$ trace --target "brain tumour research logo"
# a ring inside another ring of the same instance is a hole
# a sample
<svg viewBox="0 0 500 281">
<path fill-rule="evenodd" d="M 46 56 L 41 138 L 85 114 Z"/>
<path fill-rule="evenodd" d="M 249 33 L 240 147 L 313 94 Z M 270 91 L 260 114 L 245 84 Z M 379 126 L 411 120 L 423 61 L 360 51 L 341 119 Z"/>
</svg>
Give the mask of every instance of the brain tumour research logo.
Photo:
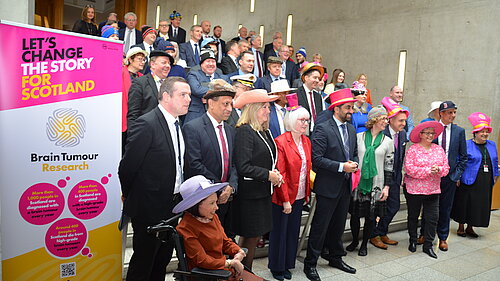
<svg viewBox="0 0 500 281">
<path fill-rule="evenodd" d="M 86 129 L 86 125 L 85 120 L 82 114 L 78 114 L 78 111 L 70 108 L 61 108 L 54 111 L 52 116 L 48 118 L 46 130 L 49 141 L 55 142 L 55 145 L 63 147 L 73 147 L 79 144 L 84 135 Z"/>
</svg>

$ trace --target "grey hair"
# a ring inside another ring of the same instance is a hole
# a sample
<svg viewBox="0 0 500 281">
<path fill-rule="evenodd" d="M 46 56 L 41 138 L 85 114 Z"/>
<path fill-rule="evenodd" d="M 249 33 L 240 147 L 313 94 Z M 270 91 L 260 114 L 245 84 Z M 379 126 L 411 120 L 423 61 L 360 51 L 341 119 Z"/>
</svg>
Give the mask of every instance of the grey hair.
<svg viewBox="0 0 500 281">
<path fill-rule="evenodd" d="M 136 14 L 132 12 L 129 12 L 125 14 L 124 17 L 125 20 L 130 17 L 134 17 L 132 18 L 137 19 L 137 15 Z"/>
<path fill-rule="evenodd" d="M 310 118 L 310 115 L 308 111 L 303 106 L 299 108 L 292 111 L 288 111 L 285 115 L 284 122 L 284 126 L 287 131 L 290 131 L 295 132 L 295 125 L 298 119 L 303 118 Z"/>
</svg>

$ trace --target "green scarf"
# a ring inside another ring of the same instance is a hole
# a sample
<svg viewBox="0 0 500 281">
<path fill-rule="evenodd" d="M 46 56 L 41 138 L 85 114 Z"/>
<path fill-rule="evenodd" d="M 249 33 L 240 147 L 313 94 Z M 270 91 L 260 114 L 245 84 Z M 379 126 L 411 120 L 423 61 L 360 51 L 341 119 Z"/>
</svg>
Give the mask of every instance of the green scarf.
<svg viewBox="0 0 500 281">
<path fill-rule="evenodd" d="M 361 174 L 361 178 L 358 187 L 361 193 L 364 195 L 371 192 L 373 184 L 373 179 L 378 173 L 376 165 L 375 151 L 380 145 L 382 140 L 383 134 L 382 132 L 379 133 L 372 145 L 372 135 L 369 129 L 368 131 L 365 132 L 365 138 L 364 142 L 366 149 L 363 160 L 362 165 Z"/>
</svg>

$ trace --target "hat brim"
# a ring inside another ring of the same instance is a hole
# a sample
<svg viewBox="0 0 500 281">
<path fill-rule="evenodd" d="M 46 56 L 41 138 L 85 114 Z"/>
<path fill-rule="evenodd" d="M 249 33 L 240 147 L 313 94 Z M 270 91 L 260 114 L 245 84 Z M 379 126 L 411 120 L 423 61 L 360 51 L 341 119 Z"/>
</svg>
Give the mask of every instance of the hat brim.
<svg viewBox="0 0 500 281">
<path fill-rule="evenodd" d="M 150 60 L 153 57 L 162 56 L 168 57 L 170 62 L 170 65 L 173 65 L 174 63 L 174 59 L 171 55 L 164 51 L 160 51 L 162 52 L 161 55 L 159 51 L 156 52 L 152 52 L 150 55 Z M 151 54 L 155 54 L 153 56 Z"/>
<path fill-rule="evenodd" d="M 333 111 L 333 110 L 335 107 L 346 103 L 355 102 L 358 100 L 354 98 L 346 98 L 344 99 L 338 100 L 333 103 L 332 102 L 328 108 L 328 110 Z"/>
<path fill-rule="evenodd" d="M 192 193 L 189 197 L 185 198 L 174 207 L 172 212 L 176 214 L 184 211 L 192 207 L 198 203 L 205 199 L 212 194 L 218 191 L 224 187 L 228 185 L 228 184 L 229 183 L 225 182 L 224 183 L 220 183 L 212 185 L 209 187 L 204 189 L 200 186 L 196 192 Z"/>
<path fill-rule="evenodd" d="M 247 95 L 243 96 L 243 95 L 238 97 L 235 101 L 233 105 L 233 107 L 237 108 L 238 109 L 242 109 L 245 105 L 253 103 L 260 103 L 271 102 L 276 100 L 280 97 L 277 95 L 267 95 L 267 93 L 264 97 L 264 95 L 250 95 L 252 96 Z"/>
<path fill-rule="evenodd" d="M 291 89 L 276 91 L 267 93 L 270 95 L 273 95 L 286 94 L 297 90 L 297 88 L 289 88 Z"/>
<path fill-rule="evenodd" d="M 480 131 L 486 128 L 488 129 L 488 133 L 491 133 L 492 131 L 492 127 L 485 125 L 480 127 L 479 127 L 472 130 L 472 133 L 475 133 Z"/>
<path fill-rule="evenodd" d="M 229 96 L 233 98 L 234 98 L 235 94 L 235 92 L 229 91 L 209 91 L 202 97 L 205 99 L 211 99 L 216 97 L 225 96 Z"/>
<path fill-rule="evenodd" d="M 302 82 L 305 82 L 304 76 L 311 72 L 315 70 L 320 72 L 320 80 L 323 78 L 324 74 L 324 67 L 317 65 L 315 65 L 306 70 L 302 73 L 301 78 Z"/>
<path fill-rule="evenodd" d="M 435 129 L 434 130 L 436 134 L 434 138 L 434 139 L 438 138 L 441 133 L 443 132 L 444 128 L 442 124 L 437 121 L 428 121 L 421 123 L 414 128 L 411 132 L 410 136 L 410 140 L 414 143 L 418 143 L 421 141 L 420 134 L 420 133 L 423 129 L 431 127 Z"/>
</svg>

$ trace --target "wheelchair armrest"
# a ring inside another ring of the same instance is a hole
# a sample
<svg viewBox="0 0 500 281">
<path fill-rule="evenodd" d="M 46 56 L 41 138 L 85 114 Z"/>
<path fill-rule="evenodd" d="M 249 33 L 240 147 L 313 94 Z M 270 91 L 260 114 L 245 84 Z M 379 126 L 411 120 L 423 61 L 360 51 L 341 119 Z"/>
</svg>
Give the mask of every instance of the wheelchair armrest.
<svg viewBox="0 0 500 281">
<path fill-rule="evenodd" d="M 191 271 L 192 274 L 205 276 L 207 277 L 221 279 L 228 279 L 232 274 L 232 272 L 225 270 L 211 270 L 199 268 L 193 268 Z"/>
</svg>

